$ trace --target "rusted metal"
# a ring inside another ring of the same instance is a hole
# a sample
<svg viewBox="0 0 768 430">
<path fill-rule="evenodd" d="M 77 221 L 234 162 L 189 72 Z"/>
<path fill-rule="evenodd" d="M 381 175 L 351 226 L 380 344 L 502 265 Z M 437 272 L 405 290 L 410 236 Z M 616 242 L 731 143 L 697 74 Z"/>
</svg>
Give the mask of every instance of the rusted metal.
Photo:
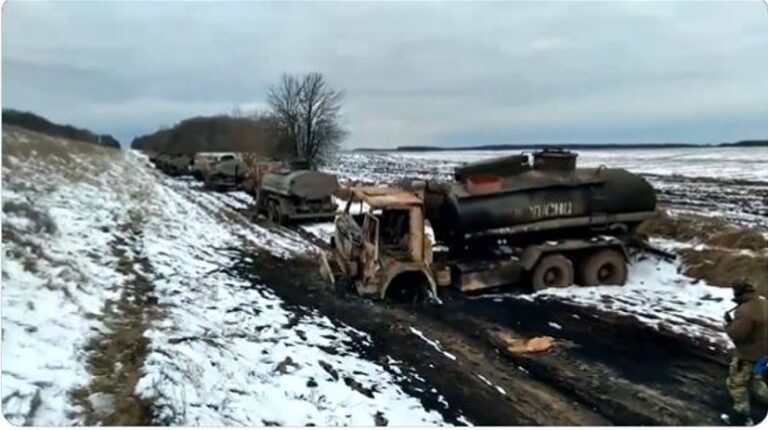
<svg viewBox="0 0 768 430">
<path fill-rule="evenodd" d="M 422 200 L 415 194 L 399 188 L 391 187 L 363 186 L 365 187 L 355 187 L 350 190 L 355 199 L 364 202 L 372 208 L 392 208 L 418 206 L 423 204 Z"/>
<path fill-rule="evenodd" d="M 360 294 L 379 298 L 412 296 L 435 300 L 437 286 L 431 269 L 432 257 L 432 241 L 424 234 L 423 202 L 415 195 L 399 188 L 383 187 L 354 187 L 350 189 L 351 199 L 344 212 L 336 218 L 333 257 Z M 370 209 L 360 217 L 351 214 L 352 201 L 363 201 Z"/>
<path fill-rule="evenodd" d="M 507 157 L 466 166 L 456 171 L 457 183 L 427 183 L 421 192 L 393 187 L 353 187 L 348 191 L 351 197 L 344 211 L 336 220 L 333 256 L 341 270 L 354 284 L 360 294 L 386 297 L 400 275 L 422 274 L 429 296 L 435 295 L 437 286 L 452 286 L 462 291 L 473 291 L 528 283 L 536 289 L 567 286 L 576 280 L 603 268 L 594 256 L 610 254 L 610 262 L 621 273 L 626 273 L 627 245 L 634 225 L 654 215 L 656 199 L 653 189 L 640 177 L 619 169 L 575 169 L 576 155 L 566 151 L 533 153 L 533 162 L 522 156 Z M 427 220 L 431 223 L 438 240 L 443 242 L 447 250 L 434 257 L 431 239 L 424 233 Z M 361 216 L 353 216 L 351 209 L 355 200 L 368 210 Z M 561 276 L 548 276 L 558 270 Z M 615 283 L 625 282 L 618 277 Z"/>
</svg>

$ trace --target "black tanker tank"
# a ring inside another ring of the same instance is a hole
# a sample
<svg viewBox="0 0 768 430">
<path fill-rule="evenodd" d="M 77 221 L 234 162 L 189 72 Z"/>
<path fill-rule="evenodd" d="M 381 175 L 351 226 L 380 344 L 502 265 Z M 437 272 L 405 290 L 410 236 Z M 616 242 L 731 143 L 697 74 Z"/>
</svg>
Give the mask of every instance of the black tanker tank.
<svg viewBox="0 0 768 430">
<path fill-rule="evenodd" d="M 622 169 L 604 168 L 576 168 L 577 153 L 558 149 L 535 152 L 530 156 L 524 154 L 497 158 L 468 164 L 455 170 L 455 183 L 428 182 L 425 193 L 425 209 L 438 241 L 454 244 L 483 238 L 497 240 L 501 237 L 510 238 L 514 241 L 537 240 L 548 238 L 580 237 L 602 233 L 623 234 L 632 230 L 643 220 L 653 217 L 656 206 L 656 195 L 651 185 L 641 177 Z"/>
</svg>

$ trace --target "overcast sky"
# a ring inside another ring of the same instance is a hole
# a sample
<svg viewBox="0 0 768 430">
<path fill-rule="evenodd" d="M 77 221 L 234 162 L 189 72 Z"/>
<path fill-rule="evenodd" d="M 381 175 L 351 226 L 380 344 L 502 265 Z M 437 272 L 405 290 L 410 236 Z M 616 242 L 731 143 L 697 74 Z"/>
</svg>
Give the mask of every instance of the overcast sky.
<svg viewBox="0 0 768 430">
<path fill-rule="evenodd" d="M 345 148 L 406 145 L 580 142 L 716 142 L 768 137 L 768 14 L 760 0 L 741 2 L 628 2 L 361 3 L 245 2 L 26 2 L 11 0 L 4 4 L 2 19 L 2 106 L 34 111 L 54 121 L 70 123 L 117 136 L 125 145 L 134 137 L 188 117 L 265 107 L 266 88 L 284 73 L 322 72 L 331 85 L 345 92 L 344 121 L 350 132 Z"/>
</svg>

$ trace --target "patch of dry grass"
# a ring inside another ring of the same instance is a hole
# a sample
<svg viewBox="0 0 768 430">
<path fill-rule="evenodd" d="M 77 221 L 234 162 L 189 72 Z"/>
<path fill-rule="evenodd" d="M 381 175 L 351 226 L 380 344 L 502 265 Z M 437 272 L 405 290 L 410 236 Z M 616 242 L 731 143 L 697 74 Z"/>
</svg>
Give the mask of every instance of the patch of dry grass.
<svg viewBox="0 0 768 430">
<path fill-rule="evenodd" d="M 681 250 L 680 255 L 684 265 L 685 275 L 704 280 L 711 285 L 727 287 L 737 280 L 745 279 L 752 283 L 761 294 L 768 298 L 768 242 L 765 237 L 765 230 L 757 227 L 744 227 L 731 224 L 721 219 L 711 218 L 689 214 L 673 215 L 661 210 L 658 217 L 644 222 L 638 229 L 638 233 L 650 236 L 657 236 L 684 242 L 690 242 L 691 246 Z"/>
<path fill-rule="evenodd" d="M 665 211 L 660 211 L 657 217 L 643 222 L 636 232 L 650 236 L 658 236 L 685 242 L 696 241 L 709 246 L 756 251 L 762 251 L 768 248 L 768 242 L 763 234 L 766 230 L 755 227 L 745 227 L 733 225 L 722 219 L 699 216 L 689 214 L 671 215 Z"/>
</svg>

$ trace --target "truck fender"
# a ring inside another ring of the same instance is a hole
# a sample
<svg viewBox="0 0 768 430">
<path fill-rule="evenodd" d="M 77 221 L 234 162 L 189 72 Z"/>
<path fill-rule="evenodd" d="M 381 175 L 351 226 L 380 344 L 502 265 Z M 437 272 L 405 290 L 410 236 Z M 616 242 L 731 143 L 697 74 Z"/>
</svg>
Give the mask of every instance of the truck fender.
<svg viewBox="0 0 768 430">
<path fill-rule="evenodd" d="M 523 252 L 520 261 L 526 271 L 531 271 L 538 262 L 542 255 L 544 251 L 539 245 L 533 245 L 526 248 Z"/>
<path fill-rule="evenodd" d="M 401 275 L 410 272 L 419 273 L 427 279 L 428 283 L 428 299 L 432 299 L 437 298 L 437 286 L 431 273 L 425 269 L 409 267 L 402 267 L 388 273 L 384 283 L 380 294 L 380 298 L 383 299 L 386 297 L 387 291 L 392 283 L 392 281 Z"/>
</svg>

